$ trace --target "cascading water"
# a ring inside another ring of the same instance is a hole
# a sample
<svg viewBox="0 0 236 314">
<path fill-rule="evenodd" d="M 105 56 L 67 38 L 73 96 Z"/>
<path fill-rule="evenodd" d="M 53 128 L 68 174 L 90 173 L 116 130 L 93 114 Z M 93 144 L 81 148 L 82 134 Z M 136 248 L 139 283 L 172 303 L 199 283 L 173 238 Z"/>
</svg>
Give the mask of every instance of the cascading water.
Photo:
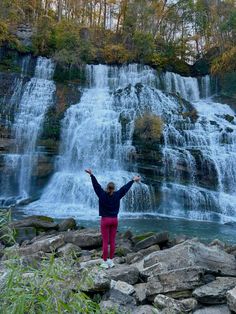
<svg viewBox="0 0 236 314">
<path fill-rule="evenodd" d="M 26 198 L 30 195 L 32 171 L 37 160 L 36 142 L 41 130 L 44 117 L 48 108 L 53 102 L 53 97 L 55 90 L 55 85 L 52 79 L 54 71 L 54 64 L 50 59 L 38 57 L 35 69 L 34 77 L 32 77 L 23 87 L 22 79 L 16 82 L 17 87 L 12 97 L 14 101 L 17 95 L 22 94 L 18 107 L 18 111 L 15 116 L 14 122 L 12 126 L 12 133 L 15 140 L 15 145 L 12 153 L 5 155 L 6 173 L 4 188 L 0 196 L 4 199 L 14 196 L 19 199 Z M 27 58 L 22 61 L 22 77 L 26 74 L 29 59 Z"/>
<path fill-rule="evenodd" d="M 163 145 L 160 144 L 162 157 L 161 199 L 158 204 L 153 204 L 151 188 L 143 184 L 133 188 L 122 211 L 144 213 L 151 212 L 164 215 L 194 219 L 227 220 L 236 220 L 235 206 L 236 194 L 236 173 L 235 169 L 236 159 L 236 131 L 235 122 L 226 118 L 234 116 L 234 112 L 226 105 L 218 104 L 207 98 L 211 93 L 211 80 L 209 76 L 200 79 L 185 77 L 172 73 L 157 75 L 155 71 L 146 66 L 130 65 L 119 68 L 101 65 L 87 66 L 87 74 L 89 86 L 84 92 L 80 103 L 72 106 L 68 109 L 62 124 L 61 147 L 61 152 L 56 165 L 57 170 L 43 194 L 40 200 L 28 206 L 27 211 L 46 213 L 61 217 L 71 215 L 87 218 L 96 217 L 97 200 L 92 190 L 90 180 L 84 172 L 84 168 L 91 167 L 103 186 L 108 181 L 114 180 L 119 186 L 126 182 L 133 174 L 127 170 L 135 171 L 135 165 L 128 159 L 136 153 L 132 141 L 136 118 L 148 111 L 161 116 L 165 124 L 163 131 Z M 165 92 L 160 91 L 160 87 L 164 88 Z M 176 96 L 164 93 L 174 93 Z"/>
<path fill-rule="evenodd" d="M 92 189 L 90 177 L 84 172 L 84 168 L 91 167 L 103 186 L 113 179 L 119 187 L 132 178 L 133 174 L 124 170 L 125 166 L 123 161 L 125 148 L 122 144 L 121 133 L 121 125 L 119 121 L 120 112 L 115 110 L 113 106 L 113 99 L 111 92 L 115 87 L 124 85 L 125 86 L 133 80 L 132 73 L 133 75 L 132 66 L 130 68 L 130 76 L 126 77 L 125 73 L 120 72 L 118 77 L 116 71 L 109 73 L 109 67 L 102 65 L 95 66 L 87 66 L 87 75 L 90 87 L 84 93 L 79 103 L 70 107 L 67 111 L 62 124 L 61 147 L 61 152 L 57 165 L 58 170 L 54 175 L 51 181 L 39 201 L 30 206 L 41 210 L 50 208 L 50 213 L 61 217 L 65 215 L 72 214 L 81 217 L 92 218 L 97 216 L 97 199 Z M 141 211 L 151 209 L 151 197 L 150 192 L 147 186 L 143 184 L 138 184 L 130 193 L 129 201 L 125 204 L 128 211 L 135 207 Z M 126 140 L 131 143 L 131 138 Z"/>
</svg>

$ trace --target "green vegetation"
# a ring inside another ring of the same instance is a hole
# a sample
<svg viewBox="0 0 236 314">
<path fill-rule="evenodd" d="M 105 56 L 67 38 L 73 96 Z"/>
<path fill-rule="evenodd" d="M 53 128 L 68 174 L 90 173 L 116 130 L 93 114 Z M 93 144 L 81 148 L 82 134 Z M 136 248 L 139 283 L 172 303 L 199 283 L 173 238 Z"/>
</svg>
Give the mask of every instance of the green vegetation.
<svg viewBox="0 0 236 314">
<path fill-rule="evenodd" d="M 1 241 L 6 245 L 11 245 L 15 243 L 15 231 L 13 228 L 9 227 L 9 223 L 11 222 L 11 210 L 0 209 L 0 241 Z"/>
<path fill-rule="evenodd" d="M 29 266 L 24 266 L 17 257 L 4 263 L 8 270 L 6 280 L 1 290 L 0 301 L 0 312 L 5 314 L 46 313 L 50 314 L 59 313 L 83 313 L 85 314 L 100 313 L 99 306 L 96 302 L 92 301 L 87 295 L 80 291 L 80 281 L 73 280 L 74 275 L 73 258 L 67 258 L 66 260 L 60 259 L 55 259 L 52 254 L 51 259 L 42 261 L 39 269 L 36 269 Z M 69 287 L 71 283 L 74 283 L 73 289 Z M 85 280 L 85 278 L 81 278 L 81 282 Z"/>
<path fill-rule="evenodd" d="M 165 0 L 132 0 L 92 0 L 84 1 L 46 0 L 27 1 L 19 0 L 5 0 L 0 2 L 0 45 L 5 45 L 23 52 L 30 51 L 37 54 L 54 57 L 65 71 L 73 72 L 72 76 L 77 77 L 76 69 L 81 63 L 102 62 L 110 64 L 121 64 L 127 62 L 141 62 L 149 64 L 158 69 L 170 70 L 187 75 L 194 73 L 188 63 L 204 59 L 205 63 L 197 67 L 197 74 L 202 74 L 201 69 L 208 72 L 211 65 L 213 74 L 224 72 L 235 71 L 236 67 L 235 51 L 236 47 L 236 6 L 234 0 L 209 1 L 199 0 L 179 0 L 175 1 Z M 32 44 L 25 46 L 15 34 L 18 27 L 23 24 L 27 24 L 33 31 Z"/>
<path fill-rule="evenodd" d="M 161 117 L 154 115 L 150 113 L 145 113 L 144 115 L 136 119 L 135 124 L 135 133 L 139 134 L 139 138 L 145 141 L 154 142 L 159 140 L 162 134 L 163 124 Z"/>
</svg>

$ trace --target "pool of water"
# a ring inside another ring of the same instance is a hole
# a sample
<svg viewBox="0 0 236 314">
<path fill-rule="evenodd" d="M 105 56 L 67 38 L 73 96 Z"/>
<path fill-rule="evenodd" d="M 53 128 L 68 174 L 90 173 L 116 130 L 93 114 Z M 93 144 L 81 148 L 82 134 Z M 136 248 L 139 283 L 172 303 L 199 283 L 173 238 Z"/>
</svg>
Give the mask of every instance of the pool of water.
<svg viewBox="0 0 236 314">
<path fill-rule="evenodd" d="M 156 216 L 146 215 L 140 216 L 124 216 L 122 215 L 119 220 L 119 225 L 118 230 L 123 232 L 129 229 L 135 234 L 149 232 L 153 232 L 168 231 L 172 237 L 178 235 L 185 235 L 189 237 L 197 237 L 201 240 L 205 242 L 209 242 L 217 238 L 227 243 L 236 243 L 236 223 L 228 224 L 222 224 L 214 222 L 200 221 L 196 221 L 183 219 L 179 219 Z M 91 227 L 99 227 L 99 218 L 88 220 L 82 220 L 84 219 L 77 220 L 78 226 Z M 13 211 L 13 219 L 19 219 L 26 216 L 25 211 L 20 209 L 18 209 Z"/>
</svg>

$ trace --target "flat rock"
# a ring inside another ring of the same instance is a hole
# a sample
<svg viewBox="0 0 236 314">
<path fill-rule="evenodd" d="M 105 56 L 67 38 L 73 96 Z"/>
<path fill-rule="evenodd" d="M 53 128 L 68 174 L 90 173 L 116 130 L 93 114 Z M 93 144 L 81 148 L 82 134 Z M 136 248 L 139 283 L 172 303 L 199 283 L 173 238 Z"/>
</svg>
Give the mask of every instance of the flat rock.
<svg viewBox="0 0 236 314">
<path fill-rule="evenodd" d="M 12 222 L 10 225 L 10 227 L 14 228 L 25 227 L 33 227 L 37 229 L 49 230 L 58 228 L 58 224 L 54 222 L 54 221 L 51 217 L 43 216 L 39 216 L 33 215 L 35 216 L 30 216 L 26 218 L 16 221 Z"/>
<path fill-rule="evenodd" d="M 128 295 L 132 295 L 135 291 L 134 287 L 131 285 L 123 281 L 117 280 L 119 281 L 111 280 L 111 288 L 119 291 L 123 293 Z"/>
<path fill-rule="evenodd" d="M 94 248 L 101 247 L 102 243 L 102 238 L 101 234 L 98 230 L 92 229 L 81 229 L 83 230 L 70 231 L 66 232 L 65 235 L 65 242 L 68 243 L 72 243 L 78 246 L 83 249 L 84 248 Z"/>
<path fill-rule="evenodd" d="M 30 255 L 36 253 L 40 251 L 47 253 L 55 252 L 57 249 L 65 244 L 64 237 L 64 235 L 62 234 L 58 234 L 56 235 L 52 235 L 46 236 L 36 241 L 31 244 L 24 247 L 20 247 L 17 252 L 21 255 Z"/>
<path fill-rule="evenodd" d="M 145 249 L 153 245 L 157 244 L 161 244 L 165 243 L 169 240 L 169 236 L 168 232 L 162 232 L 150 236 L 140 241 L 135 244 L 134 249 L 136 252 L 140 250 Z"/>
<path fill-rule="evenodd" d="M 230 310 L 236 313 L 236 287 L 234 287 L 234 288 L 228 291 L 226 295 L 227 301 L 228 307 L 229 305 Z"/>
<path fill-rule="evenodd" d="M 161 313 L 172 314 L 180 314 L 192 312 L 196 307 L 197 305 L 197 301 L 193 299 L 185 299 L 189 301 L 188 302 L 184 301 L 184 302 L 176 300 L 172 298 L 165 295 L 160 294 L 156 296 L 153 305 L 161 311 Z"/>
<path fill-rule="evenodd" d="M 61 247 L 58 248 L 57 253 L 58 256 L 69 257 L 67 256 L 77 257 L 81 256 L 82 252 L 81 248 L 76 245 L 75 245 L 71 243 L 67 243 Z"/>
<path fill-rule="evenodd" d="M 217 277 L 216 280 L 209 283 L 194 290 L 193 292 L 193 296 L 200 302 L 204 304 L 222 304 L 226 303 L 226 292 L 236 286 L 236 278 L 230 277 Z"/>
<path fill-rule="evenodd" d="M 203 284 L 202 279 L 204 271 L 201 267 L 190 267 L 186 268 L 164 272 L 159 274 L 148 278 L 147 285 L 147 296 L 154 296 L 158 294 L 169 293 L 173 292 L 174 293 L 193 289 L 202 285 Z"/>
<path fill-rule="evenodd" d="M 70 218 L 66 219 L 59 223 L 58 228 L 59 231 L 65 231 L 72 230 L 76 229 L 76 222 L 74 218 Z"/>
<path fill-rule="evenodd" d="M 81 291 L 88 292 L 104 292 L 109 290 L 110 288 L 110 283 L 111 279 L 110 278 L 105 271 L 98 267 L 94 267 L 91 269 L 83 271 L 83 278 L 82 283 L 80 287 Z"/>
<path fill-rule="evenodd" d="M 230 314 L 230 311 L 227 305 L 214 305 L 216 306 L 211 306 L 202 308 L 197 310 L 192 313 L 194 314 Z"/>
<path fill-rule="evenodd" d="M 111 279 L 118 281 L 118 280 L 123 281 L 129 284 L 133 285 L 133 284 L 137 283 L 137 282 L 139 278 L 139 272 L 137 268 L 133 266 L 129 265 L 125 265 L 121 264 L 122 265 L 117 265 L 115 266 L 117 267 L 106 270 L 106 272 L 110 275 Z"/>
<path fill-rule="evenodd" d="M 160 311 L 153 306 L 149 305 L 142 305 L 137 307 L 130 313 L 133 314 L 163 314 Z"/>
<path fill-rule="evenodd" d="M 173 247 L 169 249 L 164 250 L 152 253 L 144 258 L 143 268 L 153 267 L 153 272 L 149 275 L 154 275 L 158 272 L 160 272 L 189 267 L 199 266 L 214 273 L 219 274 L 226 276 L 236 276 L 236 268 L 235 257 L 229 254 L 222 250 L 217 246 L 209 247 L 197 241 L 192 240 L 188 240 L 184 242 Z"/>
</svg>

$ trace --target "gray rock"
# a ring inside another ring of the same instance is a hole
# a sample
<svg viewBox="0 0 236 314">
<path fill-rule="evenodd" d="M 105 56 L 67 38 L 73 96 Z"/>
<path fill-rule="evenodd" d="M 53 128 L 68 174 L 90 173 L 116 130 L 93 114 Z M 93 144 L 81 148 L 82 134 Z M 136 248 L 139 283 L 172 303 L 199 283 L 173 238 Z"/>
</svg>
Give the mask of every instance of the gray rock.
<svg viewBox="0 0 236 314">
<path fill-rule="evenodd" d="M 230 311 L 227 305 L 214 305 L 216 306 L 211 306 L 202 308 L 197 310 L 192 313 L 196 314 L 230 314 Z"/>
<path fill-rule="evenodd" d="M 32 240 L 35 236 L 36 238 L 36 228 L 34 227 L 16 227 L 15 230 L 15 241 L 20 244 L 25 241 L 28 240 Z"/>
<path fill-rule="evenodd" d="M 47 253 L 54 252 L 60 247 L 64 245 L 65 243 L 63 234 L 59 234 L 55 235 L 52 235 L 46 236 L 36 241 L 31 244 L 24 247 L 22 247 L 18 249 L 18 253 L 22 256 L 26 255 L 30 255 L 36 253 L 40 251 Z"/>
<path fill-rule="evenodd" d="M 66 231 L 76 229 L 76 223 L 75 219 L 71 218 L 70 218 L 63 220 L 60 224 L 59 222 L 58 229 L 60 231 Z"/>
<path fill-rule="evenodd" d="M 139 272 L 137 268 L 133 266 L 126 265 L 120 264 L 122 265 L 117 265 L 115 266 L 117 267 L 106 270 L 106 272 L 110 275 L 111 279 L 118 281 L 119 280 L 126 282 L 132 285 L 136 283 L 138 283 L 137 282 L 139 278 Z"/>
<path fill-rule="evenodd" d="M 150 305 L 142 305 L 137 307 L 130 313 L 133 314 L 162 314 L 159 310 L 154 307 Z"/>
<path fill-rule="evenodd" d="M 58 228 L 58 224 L 54 222 L 52 218 L 45 216 L 30 216 L 21 220 L 15 221 L 10 224 L 10 227 L 15 228 L 29 227 L 33 227 L 37 229 L 49 230 Z"/>
<path fill-rule="evenodd" d="M 123 294 L 132 295 L 135 291 L 134 287 L 131 285 L 123 281 L 117 280 L 119 281 L 111 280 L 111 289 L 114 289 L 119 291 L 123 293 Z"/>
<path fill-rule="evenodd" d="M 231 311 L 236 313 L 236 287 L 234 287 L 234 288 L 228 291 L 226 295 L 227 301 L 227 303 Z"/>
<path fill-rule="evenodd" d="M 83 268 L 88 268 L 93 266 L 97 266 L 101 264 L 103 260 L 103 259 L 100 258 L 98 259 L 91 260 L 89 256 L 89 260 L 80 262 L 80 267 Z M 81 258 L 80 259 L 81 261 Z"/>
<path fill-rule="evenodd" d="M 165 295 L 160 294 L 155 297 L 154 302 L 155 307 L 159 309 L 164 314 L 164 313 L 169 314 L 180 314 L 192 312 L 196 307 L 197 305 L 197 301 L 193 299 L 187 299 L 184 301 L 179 301 Z"/>
<path fill-rule="evenodd" d="M 135 293 L 135 297 L 137 301 L 139 304 L 143 304 L 145 301 L 147 296 L 146 293 L 146 283 L 139 283 L 135 285 L 134 284 Z"/>
<path fill-rule="evenodd" d="M 216 280 L 209 283 L 194 290 L 193 292 L 193 296 L 200 302 L 204 304 L 222 304 L 226 303 L 226 292 L 236 286 L 236 278 L 228 277 L 217 277 Z"/>
<path fill-rule="evenodd" d="M 202 277 L 205 271 L 200 267 L 187 267 L 189 268 L 184 268 L 160 273 L 160 274 L 148 278 L 147 287 L 147 296 L 154 296 L 158 294 L 169 293 L 170 296 L 172 291 L 174 293 L 193 289 L 202 285 Z"/>
<path fill-rule="evenodd" d="M 136 252 L 142 249 L 145 249 L 153 245 L 157 244 L 161 244 L 165 243 L 169 240 L 169 236 L 168 232 L 161 232 L 146 238 L 140 241 L 135 244 L 134 249 Z"/>
<path fill-rule="evenodd" d="M 65 242 L 70 243 L 72 243 L 82 248 L 94 248 L 101 247 L 102 243 L 102 237 L 100 232 L 96 230 L 92 229 L 81 229 L 83 230 L 70 231 L 66 232 L 65 235 Z"/>
<path fill-rule="evenodd" d="M 189 267 L 199 266 L 214 273 L 223 275 L 228 276 L 236 276 L 236 268 L 235 257 L 229 254 L 215 246 L 209 247 L 199 242 L 191 240 L 188 240 L 184 242 L 173 247 L 169 249 L 157 252 L 152 253 L 144 258 L 144 263 L 143 265 L 144 269 L 152 266 L 153 270 L 152 275 L 155 275 L 156 272 L 160 272 Z"/>
<path fill-rule="evenodd" d="M 61 247 L 58 248 L 57 252 L 58 256 L 68 257 L 69 256 L 77 257 L 81 256 L 82 252 L 81 248 L 71 243 L 67 243 Z"/>
<path fill-rule="evenodd" d="M 221 241 L 218 239 L 214 239 L 210 244 L 210 246 L 217 246 L 222 249 L 226 248 L 225 247 L 225 243 Z"/>
<path fill-rule="evenodd" d="M 80 287 L 81 291 L 88 292 L 104 292 L 109 290 L 110 288 L 110 283 L 111 279 L 110 278 L 105 271 L 98 267 L 94 267 L 91 269 L 87 269 L 83 271 L 82 276 L 82 280 L 81 285 Z"/>
<path fill-rule="evenodd" d="M 125 294 L 118 290 L 112 289 L 109 292 L 109 300 L 113 301 L 114 303 L 118 303 L 120 305 L 125 305 L 127 309 L 130 308 L 131 308 L 136 305 L 136 303 L 135 298 L 129 295 Z"/>
</svg>

